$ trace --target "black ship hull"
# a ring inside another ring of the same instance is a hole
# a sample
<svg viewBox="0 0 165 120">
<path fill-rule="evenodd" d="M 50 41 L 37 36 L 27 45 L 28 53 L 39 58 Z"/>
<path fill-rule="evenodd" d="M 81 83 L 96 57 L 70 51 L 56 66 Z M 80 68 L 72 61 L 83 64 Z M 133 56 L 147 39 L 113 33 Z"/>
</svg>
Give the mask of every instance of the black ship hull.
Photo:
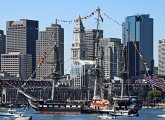
<svg viewBox="0 0 165 120">
<path fill-rule="evenodd" d="M 84 106 L 83 103 L 68 103 L 70 102 L 59 103 L 61 102 L 57 103 L 50 102 L 38 101 L 29 101 L 29 103 L 32 107 L 34 109 L 39 113 L 46 114 L 108 114 L 112 112 L 111 110 L 107 109 L 103 110 L 99 109 L 94 109 L 88 106 Z"/>
<path fill-rule="evenodd" d="M 82 106 L 81 103 L 57 103 L 49 102 L 51 103 L 47 102 L 43 102 L 39 101 L 40 102 L 35 101 L 31 101 L 31 103 L 29 102 L 32 107 L 33 108 L 38 112 L 44 114 L 81 114 L 81 110 Z"/>
<path fill-rule="evenodd" d="M 81 113 L 84 114 L 109 114 L 113 111 L 109 110 L 101 110 L 90 108 L 82 108 Z"/>
</svg>

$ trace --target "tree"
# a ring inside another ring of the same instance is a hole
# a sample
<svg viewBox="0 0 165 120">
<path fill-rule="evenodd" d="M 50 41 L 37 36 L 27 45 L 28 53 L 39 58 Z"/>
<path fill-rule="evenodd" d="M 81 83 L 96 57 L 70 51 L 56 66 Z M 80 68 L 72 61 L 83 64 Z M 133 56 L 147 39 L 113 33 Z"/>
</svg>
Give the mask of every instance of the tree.
<svg viewBox="0 0 165 120">
<path fill-rule="evenodd" d="M 152 91 L 148 91 L 148 97 L 151 102 L 152 100 L 152 104 L 153 102 L 155 107 L 156 98 L 162 97 L 161 96 L 161 91 L 157 90 L 150 90 Z"/>
</svg>

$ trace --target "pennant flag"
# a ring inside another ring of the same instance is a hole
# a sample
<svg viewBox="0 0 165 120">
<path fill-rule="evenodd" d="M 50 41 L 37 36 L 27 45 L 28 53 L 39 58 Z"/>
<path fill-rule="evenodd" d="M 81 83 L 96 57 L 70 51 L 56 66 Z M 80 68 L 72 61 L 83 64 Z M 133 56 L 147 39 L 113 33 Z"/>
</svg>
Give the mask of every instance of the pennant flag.
<svg viewBox="0 0 165 120">
<path fill-rule="evenodd" d="M 133 44 L 135 48 L 136 49 L 137 49 L 137 45 L 133 42 Z"/>
<path fill-rule="evenodd" d="M 102 23 L 103 21 L 103 19 L 101 15 L 100 16 Z"/>
</svg>

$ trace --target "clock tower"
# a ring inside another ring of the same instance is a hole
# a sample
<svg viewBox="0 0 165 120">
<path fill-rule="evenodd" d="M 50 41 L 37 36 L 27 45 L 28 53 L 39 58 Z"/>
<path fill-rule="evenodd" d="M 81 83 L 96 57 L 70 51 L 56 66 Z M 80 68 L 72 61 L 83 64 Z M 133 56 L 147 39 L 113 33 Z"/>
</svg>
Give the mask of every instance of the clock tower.
<svg viewBox="0 0 165 120">
<path fill-rule="evenodd" d="M 85 60 L 86 55 L 85 54 L 86 49 L 85 46 L 85 33 L 84 29 L 85 29 L 82 22 L 80 15 L 76 22 L 76 24 L 74 28 L 73 35 L 73 41 L 71 51 L 71 56 L 72 64 L 74 65 L 79 64 L 78 61 L 79 60 Z"/>
</svg>

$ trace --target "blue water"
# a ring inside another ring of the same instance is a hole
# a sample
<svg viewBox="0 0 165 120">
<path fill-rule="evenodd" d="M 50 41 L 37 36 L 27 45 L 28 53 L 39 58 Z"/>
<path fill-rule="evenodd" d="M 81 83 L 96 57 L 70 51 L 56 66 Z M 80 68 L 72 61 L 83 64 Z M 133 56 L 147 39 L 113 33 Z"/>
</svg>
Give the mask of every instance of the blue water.
<svg viewBox="0 0 165 120">
<path fill-rule="evenodd" d="M 65 115 L 67 114 L 61 115 L 45 114 L 38 114 L 35 110 L 31 109 L 24 110 L 20 109 L 18 109 L 19 112 L 23 112 L 24 111 L 27 116 L 32 116 L 32 120 L 101 120 L 99 119 L 97 114 L 88 114 L 72 115 Z M 139 111 L 140 115 L 139 117 L 117 117 L 116 120 L 164 120 L 165 118 L 158 118 L 157 115 L 164 114 L 165 114 L 165 111 L 161 110 L 163 109 L 153 109 L 149 108 L 151 109 L 143 109 Z M 8 118 L 0 117 L 0 120 L 11 120 Z"/>
</svg>

